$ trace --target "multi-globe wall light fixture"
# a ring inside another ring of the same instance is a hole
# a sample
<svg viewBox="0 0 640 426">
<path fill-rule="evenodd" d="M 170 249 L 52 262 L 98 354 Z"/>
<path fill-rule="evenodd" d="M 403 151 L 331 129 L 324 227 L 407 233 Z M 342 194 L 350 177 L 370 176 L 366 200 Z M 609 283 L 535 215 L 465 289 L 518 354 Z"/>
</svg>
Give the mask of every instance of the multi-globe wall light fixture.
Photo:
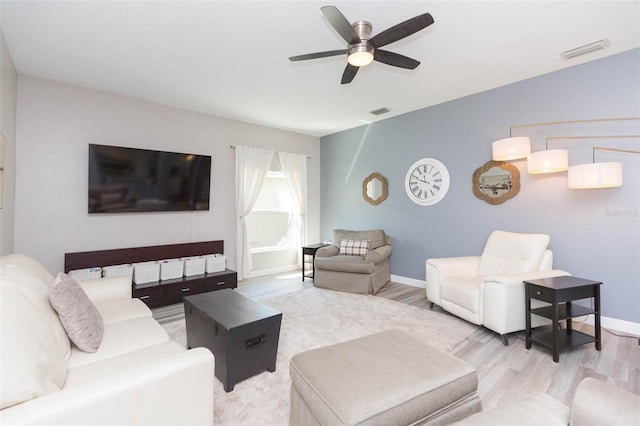
<svg viewBox="0 0 640 426">
<path fill-rule="evenodd" d="M 530 174 L 541 174 L 568 171 L 568 187 L 574 189 L 612 188 L 622 186 L 622 164 L 618 162 L 595 162 L 595 150 L 601 150 L 622 153 L 640 154 L 640 151 L 602 147 L 593 147 L 593 162 L 589 164 L 582 164 L 569 167 L 569 160 L 568 149 L 549 149 L 549 141 L 556 139 L 619 139 L 640 138 L 640 135 L 577 136 L 558 136 L 546 138 L 546 145 L 544 151 L 531 152 L 530 137 L 511 137 L 513 126 L 510 130 L 510 137 L 493 142 L 492 147 L 493 159 L 497 161 L 506 161 L 527 158 L 527 169 Z M 522 125 L 517 127 L 560 125 L 565 124 L 616 121 L 640 120 L 640 118 L 635 117 L 631 118 L 586 120 L 580 120 Z"/>
</svg>

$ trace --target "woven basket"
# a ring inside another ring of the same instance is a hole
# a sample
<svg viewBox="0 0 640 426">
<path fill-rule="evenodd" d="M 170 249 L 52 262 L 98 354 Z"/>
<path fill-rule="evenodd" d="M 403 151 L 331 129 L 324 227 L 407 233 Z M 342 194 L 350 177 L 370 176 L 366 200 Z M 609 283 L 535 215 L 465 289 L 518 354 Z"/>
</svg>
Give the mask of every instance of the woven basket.
<svg viewBox="0 0 640 426">
<path fill-rule="evenodd" d="M 189 276 L 200 275 L 205 273 L 205 266 L 206 262 L 205 258 L 201 257 L 187 257 L 182 259 L 184 262 L 184 275 Z"/>
<path fill-rule="evenodd" d="M 103 277 L 108 278 L 113 277 L 124 276 L 132 278 L 133 272 L 134 267 L 130 264 L 124 264 L 122 265 L 117 265 L 107 266 L 102 268 L 102 273 Z"/>
<path fill-rule="evenodd" d="M 225 270 L 225 263 L 226 259 L 224 254 L 213 254 L 205 256 L 206 262 L 206 272 L 209 273 L 216 272 L 220 272 Z"/>
<path fill-rule="evenodd" d="M 133 275 L 133 280 L 136 284 L 140 284 L 158 281 L 160 280 L 160 265 L 154 261 L 149 262 L 133 263 L 134 270 Z"/>
<path fill-rule="evenodd" d="M 160 265 L 160 279 L 163 280 L 174 279 L 182 277 L 184 272 L 184 261 L 180 259 L 167 259 L 158 261 Z"/>
<path fill-rule="evenodd" d="M 102 274 L 102 269 L 99 267 L 92 267 L 94 268 L 89 268 L 69 271 L 68 275 L 72 277 L 74 280 L 79 281 L 93 279 L 101 278 Z"/>
</svg>

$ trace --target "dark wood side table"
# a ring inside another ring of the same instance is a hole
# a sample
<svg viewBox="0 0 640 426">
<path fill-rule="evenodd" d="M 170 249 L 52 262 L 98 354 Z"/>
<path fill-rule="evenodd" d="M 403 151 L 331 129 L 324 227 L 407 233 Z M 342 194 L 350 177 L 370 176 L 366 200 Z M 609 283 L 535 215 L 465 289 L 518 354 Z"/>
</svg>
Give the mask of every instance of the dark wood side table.
<svg viewBox="0 0 640 426">
<path fill-rule="evenodd" d="M 603 282 L 568 276 L 540 279 L 524 281 L 525 289 L 526 317 L 526 348 L 530 350 L 532 342 L 551 349 L 554 361 L 559 362 L 559 354 L 562 350 L 579 345 L 595 342 L 595 349 L 601 351 L 600 286 Z M 591 314 L 595 317 L 595 335 L 593 336 L 572 329 L 572 318 Z M 545 327 L 531 331 L 531 314 L 542 316 L 552 320 L 551 329 Z M 576 304 L 572 304 L 572 301 L 593 298 L 593 308 L 584 307 Z M 531 303 L 532 299 L 541 300 L 552 305 L 531 309 Z M 566 330 L 560 330 L 560 321 L 566 321 Z"/>
<path fill-rule="evenodd" d="M 318 249 L 326 246 L 331 245 L 326 243 L 317 244 L 302 246 L 302 282 L 305 278 L 309 278 L 313 279 L 315 274 L 315 269 L 314 262 L 316 253 Z M 311 265 L 311 275 L 306 274 L 306 267 L 307 263 Z M 312 257 L 309 261 L 308 256 Z"/>
</svg>

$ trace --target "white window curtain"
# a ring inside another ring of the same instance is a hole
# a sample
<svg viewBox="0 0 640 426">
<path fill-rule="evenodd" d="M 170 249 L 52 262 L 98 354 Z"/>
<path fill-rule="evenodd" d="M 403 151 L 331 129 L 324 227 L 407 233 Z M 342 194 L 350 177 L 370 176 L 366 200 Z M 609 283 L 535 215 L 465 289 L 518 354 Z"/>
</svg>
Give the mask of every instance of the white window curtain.
<svg viewBox="0 0 640 426">
<path fill-rule="evenodd" d="M 236 174 L 235 188 L 236 192 L 236 209 L 237 221 L 236 244 L 236 267 L 239 279 L 245 279 L 252 269 L 250 249 L 247 234 L 246 216 L 250 213 L 260 192 L 262 185 L 267 174 L 275 151 L 243 146 L 236 146 L 235 160 Z"/>
<path fill-rule="evenodd" d="M 307 244 L 307 222 L 306 218 L 307 204 L 307 159 L 306 155 L 287 153 L 279 153 L 279 157 L 288 186 L 296 201 L 296 211 L 294 211 L 294 226 L 297 226 L 298 232 L 298 245 L 302 246 Z M 302 258 L 301 249 L 298 252 L 298 265 L 302 267 Z"/>
</svg>

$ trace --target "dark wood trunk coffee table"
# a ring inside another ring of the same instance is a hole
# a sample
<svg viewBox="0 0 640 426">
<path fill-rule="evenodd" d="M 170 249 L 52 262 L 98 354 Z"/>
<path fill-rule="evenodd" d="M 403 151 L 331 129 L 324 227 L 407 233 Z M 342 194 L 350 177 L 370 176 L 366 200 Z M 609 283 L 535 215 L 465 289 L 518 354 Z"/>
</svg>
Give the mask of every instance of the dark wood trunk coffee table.
<svg viewBox="0 0 640 426">
<path fill-rule="evenodd" d="M 206 347 L 215 354 L 215 374 L 222 383 L 226 392 L 232 391 L 236 383 L 266 370 L 272 372 L 276 370 L 276 359 L 282 313 L 261 303 L 255 301 L 231 289 L 225 289 L 217 291 L 184 297 L 184 304 L 188 347 Z"/>
</svg>

